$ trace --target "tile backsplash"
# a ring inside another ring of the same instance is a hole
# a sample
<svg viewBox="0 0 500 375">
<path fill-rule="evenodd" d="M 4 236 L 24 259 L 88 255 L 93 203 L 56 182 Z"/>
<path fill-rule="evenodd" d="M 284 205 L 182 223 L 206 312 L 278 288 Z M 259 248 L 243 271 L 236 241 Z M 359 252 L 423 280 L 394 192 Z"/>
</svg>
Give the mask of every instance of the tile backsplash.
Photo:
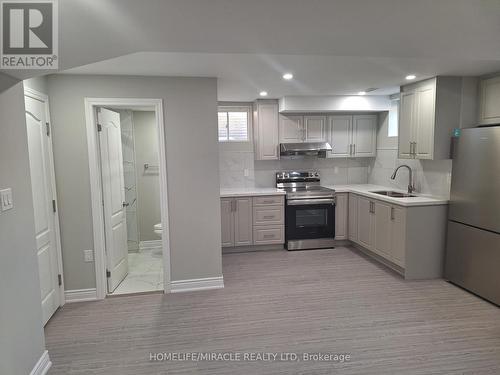
<svg viewBox="0 0 500 375">
<path fill-rule="evenodd" d="M 377 157 L 371 160 L 368 170 L 368 182 L 372 184 L 387 186 L 406 190 L 408 185 L 408 173 L 407 169 L 400 169 L 395 180 L 391 180 L 390 177 L 397 166 L 405 164 L 412 168 L 414 176 L 414 183 L 417 193 L 449 199 L 450 195 L 451 177 L 452 160 L 419 160 L 397 159 L 398 149 L 390 149 L 377 149 Z"/>
<path fill-rule="evenodd" d="M 286 159 L 271 161 L 254 161 L 254 153 L 250 151 L 229 151 L 221 150 L 219 154 L 220 166 L 220 182 L 221 188 L 266 187 L 273 187 L 275 184 L 275 172 L 285 170 L 318 170 L 321 175 L 321 180 L 324 185 L 342 184 L 359 184 L 368 182 L 368 172 L 370 163 L 373 159 L 369 158 L 349 159 L 328 159 L 308 158 Z"/>
<path fill-rule="evenodd" d="M 293 159 L 285 159 L 273 161 L 255 161 L 253 151 L 220 151 L 219 157 L 220 169 L 220 188 L 271 187 L 275 186 L 275 172 L 285 170 L 318 170 L 321 175 L 322 184 L 326 185 L 345 184 L 359 184 L 368 183 L 406 190 L 408 182 L 408 171 L 404 169 L 399 169 L 397 177 L 394 181 L 389 178 L 396 167 L 402 164 L 407 164 L 413 169 L 416 189 L 418 193 L 449 199 L 451 179 L 451 160 L 428 161 L 424 160 L 406 160 L 397 158 L 397 149 L 386 148 L 377 150 L 377 156 L 373 158 L 341 159 L 321 159 L 315 158 Z"/>
</svg>

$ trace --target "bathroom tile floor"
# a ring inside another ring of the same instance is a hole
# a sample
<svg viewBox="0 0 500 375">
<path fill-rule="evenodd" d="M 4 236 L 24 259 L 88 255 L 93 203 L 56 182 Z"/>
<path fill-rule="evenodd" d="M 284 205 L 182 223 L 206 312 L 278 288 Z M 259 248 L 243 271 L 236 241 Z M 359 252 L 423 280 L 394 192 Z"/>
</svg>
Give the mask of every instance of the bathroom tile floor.
<svg viewBox="0 0 500 375">
<path fill-rule="evenodd" d="M 163 282 L 163 269 L 161 248 L 149 249 L 141 250 L 136 253 L 128 253 L 129 273 L 111 295 L 116 295 L 155 291 L 161 291 L 164 289 Z"/>
</svg>

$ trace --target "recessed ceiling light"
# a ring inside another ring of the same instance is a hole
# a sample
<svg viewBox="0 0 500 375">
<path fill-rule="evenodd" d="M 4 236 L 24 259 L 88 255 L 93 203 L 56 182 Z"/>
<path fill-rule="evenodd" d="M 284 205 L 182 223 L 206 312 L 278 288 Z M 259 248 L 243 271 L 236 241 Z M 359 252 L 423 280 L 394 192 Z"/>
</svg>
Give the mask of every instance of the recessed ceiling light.
<svg viewBox="0 0 500 375">
<path fill-rule="evenodd" d="M 412 74 L 411 74 L 409 75 L 408 75 L 405 77 L 407 81 L 408 80 L 412 80 L 416 78 L 416 75 Z"/>
<path fill-rule="evenodd" d="M 289 73 L 285 73 L 283 76 L 283 79 L 288 80 L 294 79 L 293 78 L 293 74 Z"/>
<path fill-rule="evenodd" d="M 267 91 L 261 91 L 259 94 L 259 95 L 264 97 L 268 95 Z"/>
<path fill-rule="evenodd" d="M 359 94 L 357 95 L 366 95 L 366 91 L 361 91 L 357 93 Z"/>
</svg>

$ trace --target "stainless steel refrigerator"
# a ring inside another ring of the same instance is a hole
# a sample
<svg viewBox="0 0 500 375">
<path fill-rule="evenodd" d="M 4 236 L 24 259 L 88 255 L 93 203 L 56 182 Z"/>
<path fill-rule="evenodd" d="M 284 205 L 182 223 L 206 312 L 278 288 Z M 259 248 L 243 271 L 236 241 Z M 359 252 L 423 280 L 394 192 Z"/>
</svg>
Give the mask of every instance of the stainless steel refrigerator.
<svg viewBox="0 0 500 375">
<path fill-rule="evenodd" d="M 500 306 L 500 126 L 475 128 L 464 129 L 454 145 L 451 192 L 451 201 L 449 214 L 445 276 L 448 280 Z"/>
</svg>

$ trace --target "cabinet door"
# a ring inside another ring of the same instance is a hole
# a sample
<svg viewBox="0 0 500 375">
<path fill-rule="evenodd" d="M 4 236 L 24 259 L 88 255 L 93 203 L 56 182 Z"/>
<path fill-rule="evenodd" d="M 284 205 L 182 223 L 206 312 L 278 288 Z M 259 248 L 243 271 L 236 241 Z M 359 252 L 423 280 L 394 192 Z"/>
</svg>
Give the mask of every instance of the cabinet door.
<svg viewBox="0 0 500 375">
<path fill-rule="evenodd" d="M 254 109 L 254 128 L 255 160 L 275 160 L 279 159 L 279 154 L 278 150 L 279 138 L 278 109 L 278 103 L 257 103 Z"/>
<path fill-rule="evenodd" d="M 368 199 L 360 196 L 358 196 L 358 204 L 357 219 L 358 225 L 357 229 L 358 233 L 358 243 L 366 248 L 370 250 L 373 248 L 374 224 L 373 213 L 369 211 L 371 211 L 372 202 Z"/>
<path fill-rule="evenodd" d="M 406 234 L 406 209 L 398 207 L 393 206 L 391 214 L 391 257 L 393 262 L 401 267 L 405 267 Z"/>
<path fill-rule="evenodd" d="M 376 141 L 377 119 L 377 115 L 353 115 L 352 134 L 353 152 L 355 157 L 374 157 L 376 154 Z"/>
<path fill-rule="evenodd" d="M 358 241 L 357 227 L 358 227 L 357 217 L 358 203 L 358 198 L 356 195 L 349 193 L 348 212 L 348 236 L 349 240 L 357 243 Z"/>
<path fill-rule="evenodd" d="M 374 214 L 375 226 L 373 248 L 372 250 L 379 255 L 390 260 L 391 260 L 391 205 L 382 202 L 376 201 L 374 203 Z"/>
<path fill-rule="evenodd" d="M 417 90 L 416 124 L 414 140 L 414 156 L 419 159 L 433 159 L 434 139 L 435 115 L 435 84 L 427 85 Z"/>
<path fill-rule="evenodd" d="M 295 115 L 279 115 L 279 135 L 280 143 L 300 143 L 304 140 L 303 117 Z"/>
<path fill-rule="evenodd" d="M 399 115 L 398 142 L 398 150 L 399 158 L 413 158 L 412 150 L 412 146 L 415 121 L 416 93 L 413 91 L 401 93 Z"/>
<path fill-rule="evenodd" d="M 350 157 L 352 138 L 351 140 L 352 122 L 352 116 L 328 116 L 329 128 L 329 142 L 332 147 L 332 151 L 328 157 Z"/>
<path fill-rule="evenodd" d="M 241 197 L 239 198 L 235 198 L 236 203 L 236 209 L 234 213 L 234 246 L 252 245 L 252 234 L 253 230 L 252 213 L 252 197 Z"/>
<path fill-rule="evenodd" d="M 222 243 L 222 247 L 229 247 L 234 246 L 234 224 L 232 206 L 232 198 L 221 198 L 221 219 Z"/>
<path fill-rule="evenodd" d="M 347 192 L 342 194 L 337 194 L 336 197 L 335 225 L 335 239 L 339 240 L 343 240 L 348 238 L 348 232 L 347 234 L 348 226 L 348 196 Z"/>
<path fill-rule="evenodd" d="M 483 125 L 492 124 L 500 124 L 500 77 L 496 77 L 488 79 L 482 80 L 480 83 L 480 94 L 479 117 L 479 124 Z"/>
<path fill-rule="evenodd" d="M 320 116 L 314 115 L 316 116 L 304 116 L 304 120 L 305 141 L 310 142 L 322 142 L 326 141 L 326 116 Z"/>
</svg>

